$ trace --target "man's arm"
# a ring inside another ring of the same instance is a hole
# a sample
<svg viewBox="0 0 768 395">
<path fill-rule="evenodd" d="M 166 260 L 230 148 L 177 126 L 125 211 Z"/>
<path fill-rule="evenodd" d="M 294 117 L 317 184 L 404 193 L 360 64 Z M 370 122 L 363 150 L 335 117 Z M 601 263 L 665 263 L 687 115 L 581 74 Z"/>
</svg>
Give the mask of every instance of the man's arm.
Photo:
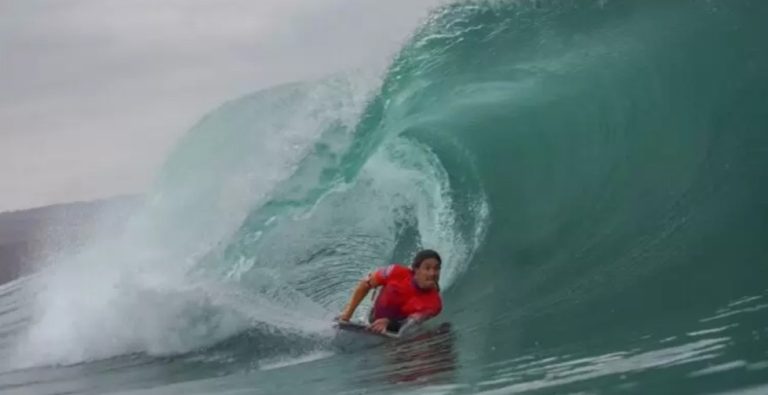
<svg viewBox="0 0 768 395">
<path fill-rule="evenodd" d="M 339 320 L 346 321 L 350 320 L 354 312 L 361 302 L 366 296 L 370 290 L 381 285 L 375 275 L 373 273 L 360 281 L 354 291 L 350 300 L 338 318 Z"/>
</svg>

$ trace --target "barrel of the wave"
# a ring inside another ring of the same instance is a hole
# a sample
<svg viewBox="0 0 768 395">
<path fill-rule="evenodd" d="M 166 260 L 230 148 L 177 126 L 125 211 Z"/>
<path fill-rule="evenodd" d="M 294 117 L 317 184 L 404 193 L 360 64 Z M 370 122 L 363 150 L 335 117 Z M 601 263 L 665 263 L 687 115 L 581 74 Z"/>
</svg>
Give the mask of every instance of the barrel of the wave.
<svg viewBox="0 0 768 395">
<path fill-rule="evenodd" d="M 461 349 L 487 367 L 525 351 L 546 349 L 557 355 L 560 346 L 579 355 L 590 356 L 589 339 L 601 350 L 623 352 L 633 343 L 649 353 L 659 351 L 662 338 L 681 342 L 665 352 L 672 353 L 710 343 L 684 340 L 743 326 L 750 330 L 728 334 L 744 345 L 754 341 L 746 333 L 764 331 L 764 319 L 756 309 L 752 320 L 714 313 L 736 303 L 763 299 L 768 275 L 765 220 L 768 191 L 764 169 L 768 168 L 768 117 L 764 107 L 768 99 L 768 54 L 761 40 L 768 35 L 768 4 L 746 1 L 685 2 L 677 1 L 575 3 L 558 1 L 541 3 L 452 4 L 431 18 L 398 57 L 383 91 L 388 103 L 387 125 L 402 127 L 403 135 L 429 147 L 444 165 L 457 197 L 465 177 L 476 173 L 489 205 L 490 223 L 463 276 L 447 291 L 445 313 L 465 335 Z M 692 375 L 689 383 L 681 379 L 675 387 L 686 393 L 710 377 L 724 387 L 730 373 L 751 382 L 752 371 L 733 368 L 720 380 L 690 358 L 681 363 Z M 760 364 L 760 359 L 738 346 L 715 356 L 729 369 L 729 358 Z M 705 325 L 713 316 L 724 323 L 717 328 Z"/>
</svg>

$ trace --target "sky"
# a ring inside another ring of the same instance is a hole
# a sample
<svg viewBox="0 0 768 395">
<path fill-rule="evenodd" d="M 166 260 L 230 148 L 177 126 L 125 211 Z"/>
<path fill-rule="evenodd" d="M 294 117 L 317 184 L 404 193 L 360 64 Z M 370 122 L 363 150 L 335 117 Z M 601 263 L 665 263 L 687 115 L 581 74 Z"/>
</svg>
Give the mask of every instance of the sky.
<svg viewBox="0 0 768 395">
<path fill-rule="evenodd" d="M 226 101 L 263 88 L 285 82 L 310 79 L 340 71 L 364 67 L 383 67 L 404 41 L 440 0 L 211 0 L 0 0 L 0 212 L 68 202 L 144 192 L 176 141 L 205 114 Z"/>
</svg>

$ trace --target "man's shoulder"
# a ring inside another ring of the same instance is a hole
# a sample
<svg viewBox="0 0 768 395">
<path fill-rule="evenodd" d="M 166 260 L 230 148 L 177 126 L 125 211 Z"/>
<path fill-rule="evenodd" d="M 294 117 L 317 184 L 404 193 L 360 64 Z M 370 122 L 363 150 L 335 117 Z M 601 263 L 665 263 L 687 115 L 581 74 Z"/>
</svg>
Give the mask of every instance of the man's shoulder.
<svg viewBox="0 0 768 395">
<path fill-rule="evenodd" d="M 410 268 L 404 266 L 398 263 L 392 263 L 388 269 L 391 275 L 398 278 L 402 278 L 407 277 L 411 275 L 411 271 Z"/>
</svg>

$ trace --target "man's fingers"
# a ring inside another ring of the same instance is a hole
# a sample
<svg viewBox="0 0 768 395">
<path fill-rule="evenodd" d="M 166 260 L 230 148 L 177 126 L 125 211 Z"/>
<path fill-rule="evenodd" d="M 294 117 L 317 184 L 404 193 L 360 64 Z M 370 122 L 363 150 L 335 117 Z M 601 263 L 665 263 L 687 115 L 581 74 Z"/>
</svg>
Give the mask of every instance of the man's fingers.
<svg viewBox="0 0 768 395">
<path fill-rule="evenodd" d="M 383 322 L 374 322 L 370 327 L 373 332 L 382 333 L 384 332 L 385 328 L 385 327 Z"/>
</svg>

